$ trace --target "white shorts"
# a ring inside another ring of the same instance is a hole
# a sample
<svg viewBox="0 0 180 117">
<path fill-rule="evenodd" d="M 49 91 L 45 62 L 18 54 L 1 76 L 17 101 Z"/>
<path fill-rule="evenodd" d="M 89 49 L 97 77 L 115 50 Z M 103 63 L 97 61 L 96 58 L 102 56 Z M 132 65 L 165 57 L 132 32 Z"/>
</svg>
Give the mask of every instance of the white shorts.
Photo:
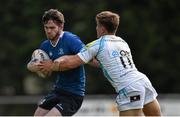
<svg viewBox="0 0 180 117">
<path fill-rule="evenodd" d="M 139 109 L 143 108 L 144 105 L 151 102 L 155 99 L 156 99 L 157 95 L 157 93 L 155 89 L 153 87 L 149 80 L 150 79 L 144 78 L 139 80 L 135 82 L 134 82 L 128 86 L 119 91 L 119 94 L 116 98 L 116 102 L 118 105 L 119 112 L 120 111 L 124 111 L 134 109 Z"/>
</svg>

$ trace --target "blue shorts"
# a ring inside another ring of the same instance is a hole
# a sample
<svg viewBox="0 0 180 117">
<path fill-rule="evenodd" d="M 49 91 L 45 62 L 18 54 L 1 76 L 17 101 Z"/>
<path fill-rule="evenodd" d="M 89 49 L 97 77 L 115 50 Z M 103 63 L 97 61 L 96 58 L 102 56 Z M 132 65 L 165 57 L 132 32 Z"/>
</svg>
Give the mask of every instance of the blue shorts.
<svg viewBox="0 0 180 117">
<path fill-rule="evenodd" d="M 71 116 L 73 115 L 78 111 L 82 104 L 83 100 L 83 98 L 85 97 L 74 94 L 71 93 L 63 90 L 54 90 L 51 92 L 43 99 L 39 102 L 38 106 L 42 108 L 47 110 L 51 110 L 54 107 L 58 109 L 62 115 L 63 116 Z"/>
</svg>

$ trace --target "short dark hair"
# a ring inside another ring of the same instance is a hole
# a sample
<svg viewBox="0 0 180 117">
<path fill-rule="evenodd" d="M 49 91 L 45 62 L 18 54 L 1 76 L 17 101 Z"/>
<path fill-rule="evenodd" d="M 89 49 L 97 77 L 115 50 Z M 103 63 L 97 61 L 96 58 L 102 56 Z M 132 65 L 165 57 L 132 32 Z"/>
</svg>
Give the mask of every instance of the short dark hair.
<svg viewBox="0 0 180 117">
<path fill-rule="evenodd" d="M 44 12 L 44 16 L 43 14 L 42 19 L 43 24 L 45 24 L 50 20 L 52 20 L 56 22 L 54 23 L 60 24 L 64 24 L 65 20 L 64 22 L 64 16 L 61 12 L 56 9 L 51 9 L 49 10 Z"/>
<path fill-rule="evenodd" d="M 102 11 L 104 12 L 100 12 L 100 13 L 96 15 L 96 22 L 103 26 L 107 29 L 107 31 L 112 33 L 116 33 L 116 31 L 119 25 L 120 20 L 120 16 L 117 14 L 110 11 Z"/>
</svg>

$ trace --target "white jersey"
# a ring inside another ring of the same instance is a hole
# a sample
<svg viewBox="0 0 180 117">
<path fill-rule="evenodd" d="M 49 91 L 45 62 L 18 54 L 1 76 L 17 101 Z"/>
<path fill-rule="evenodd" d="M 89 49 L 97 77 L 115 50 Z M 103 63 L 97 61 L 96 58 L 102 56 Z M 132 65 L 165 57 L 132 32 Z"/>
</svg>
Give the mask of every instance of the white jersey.
<svg viewBox="0 0 180 117">
<path fill-rule="evenodd" d="M 79 56 L 86 64 L 94 58 L 96 58 L 99 62 L 105 76 L 110 82 L 115 89 L 117 93 L 123 88 L 136 81 L 140 79 L 145 77 L 146 76 L 138 71 L 137 70 L 133 61 L 130 49 L 127 43 L 121 38 L 114 35 L 106 35 L 90 43 L 79 52 L 81 53 L 78 53 Z"/>
</svg>

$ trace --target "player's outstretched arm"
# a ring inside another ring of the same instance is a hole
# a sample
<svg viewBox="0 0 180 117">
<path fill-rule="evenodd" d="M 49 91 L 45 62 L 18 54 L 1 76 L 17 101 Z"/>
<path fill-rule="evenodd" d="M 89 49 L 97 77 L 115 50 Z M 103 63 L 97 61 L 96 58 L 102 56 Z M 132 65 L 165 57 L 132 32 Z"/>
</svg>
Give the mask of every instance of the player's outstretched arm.
<svg viewBox="0 0 180 117">
<path fill-rule="evenodd" d="M 55 60 L 54 59 L 54 63 L 58 64 L 58 68 L 59 70 L 58 71 L 63 71 L 78 67 L 79 66 L 83 64 L 84 64 L 86 63 L 82 60 L 81 59 L 78 55 L 67 55 L 63 56 Z M 56 70 L 54 71 L 57 71 L 57 64 L 56 66 L 55 64 Z"/>
</svg>

